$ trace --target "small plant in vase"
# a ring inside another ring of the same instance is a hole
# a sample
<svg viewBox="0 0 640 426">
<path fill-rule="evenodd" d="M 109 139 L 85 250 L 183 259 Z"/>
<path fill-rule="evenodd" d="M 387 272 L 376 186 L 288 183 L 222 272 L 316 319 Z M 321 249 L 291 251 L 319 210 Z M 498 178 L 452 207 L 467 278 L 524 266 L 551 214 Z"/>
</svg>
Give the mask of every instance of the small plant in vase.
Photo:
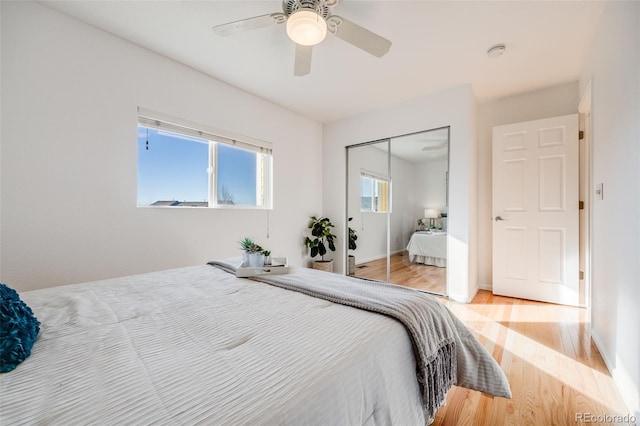
<svg viewBox="0 0 640 426">
<path fill-rule="evenodd" d="M 313 258 L 319 255 L 321 258 L 320 262 L 314 260 L 312 268 L 332 272 L 333 270 L 333 260 L 325 260 L 324 257 L 328 250 L 335 251 L 335 240 L 337 237 L 331 232 L 334 226 L 328 218 L 312 216 L 307 227 L 311 230 L 311 237 L 307 236 L 305 239 L 305 246 L 310 249 L 310 256 Z"/>
<path fill-rule="evenodd" d="M 267 250 L 263 250 L 262 253 L 264 256 L 264 264 L 267 265 L 271 265 L 271 251 Z"/>
<path fill-rule="evenodd" d="M 240 247 L 243 251 L 243 266 L 259 267 L 265 265 L 265 257 L 270 256 L 270 251 L 264 249 L 250 238 L 246 237 L 240 241 Z"/>
</svg>

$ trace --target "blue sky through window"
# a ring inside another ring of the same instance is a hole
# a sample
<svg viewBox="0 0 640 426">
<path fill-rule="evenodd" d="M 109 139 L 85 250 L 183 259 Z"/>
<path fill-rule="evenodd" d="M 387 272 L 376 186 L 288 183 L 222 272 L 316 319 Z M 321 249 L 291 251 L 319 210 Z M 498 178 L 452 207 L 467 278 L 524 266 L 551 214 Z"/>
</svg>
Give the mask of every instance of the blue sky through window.
<svg viewBox="0 0 640 426">
<path fill-rule="evenodd" d="M 233 147 L 219 143 L 218 148 L 218 200 L 226 189 L 231 195 L 232 199 L 235 204 L 249 205 L 256 205 L 256 153 L 251 151 Z"/>
<path fill-rule="evenodd" d="M 157 201 L 206 202 L 208 198 L 209 141 L 138 126 L 138 206 L 151 205 Z M 256 153 L 222 144 L 218 144 L 218 177 L 217 181 L 219 200 L 223 192 L 228 195 L 234 204 L 256 205 Z"/>
</svg>

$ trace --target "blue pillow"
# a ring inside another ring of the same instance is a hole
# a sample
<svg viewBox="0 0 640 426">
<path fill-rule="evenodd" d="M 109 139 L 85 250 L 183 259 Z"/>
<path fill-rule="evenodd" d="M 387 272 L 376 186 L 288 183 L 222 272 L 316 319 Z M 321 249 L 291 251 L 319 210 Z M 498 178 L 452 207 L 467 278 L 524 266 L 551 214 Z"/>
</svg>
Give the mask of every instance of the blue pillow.
<svg viewBox="0 0 640 426">
<path fill-rule="evenodd" d="M 32 347 L 40 330 L 40 323 L 33 314 L 32 310 L 20 299 L 17 292 L 3 284 L 0 284 L 0 373 L 8 372 L 12 370 L 25 359 L 30 355 Z"/>
</svg>

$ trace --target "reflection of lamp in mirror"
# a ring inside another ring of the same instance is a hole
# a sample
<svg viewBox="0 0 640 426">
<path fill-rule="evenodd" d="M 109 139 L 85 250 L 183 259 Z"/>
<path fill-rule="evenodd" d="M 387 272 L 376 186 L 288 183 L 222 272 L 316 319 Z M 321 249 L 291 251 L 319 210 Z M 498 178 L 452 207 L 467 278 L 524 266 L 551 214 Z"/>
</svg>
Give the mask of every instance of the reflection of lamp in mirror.
<svg viewBox="0 0 640 426">
<path fill-rule="evenodd" d="M 424 217 L 428 219 L 429 219 L 429 228 L 431 229 L 435 228 L 434 222 L 434 218 L 435 219 L 439 217 L 439 211 L 436 209 L 432 209 L 428 208 L 424 210 Z"/>
</svg>

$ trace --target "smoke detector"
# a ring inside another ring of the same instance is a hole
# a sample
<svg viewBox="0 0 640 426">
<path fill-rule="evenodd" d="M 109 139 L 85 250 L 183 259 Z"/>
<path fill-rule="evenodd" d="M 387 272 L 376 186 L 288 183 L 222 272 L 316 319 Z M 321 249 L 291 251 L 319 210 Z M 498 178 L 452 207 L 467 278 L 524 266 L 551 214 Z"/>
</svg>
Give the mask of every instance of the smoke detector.
<svg viewBox="0 0 640 426">
<path fill-rule="evenodd" d="M 506 50 L 506 45 L 501 43 L 502 44 L 497 44 L 491 47 L 487 50 L 487 55 L 490 57 L 498 57 L 502 55 Z"/>
</svg>

